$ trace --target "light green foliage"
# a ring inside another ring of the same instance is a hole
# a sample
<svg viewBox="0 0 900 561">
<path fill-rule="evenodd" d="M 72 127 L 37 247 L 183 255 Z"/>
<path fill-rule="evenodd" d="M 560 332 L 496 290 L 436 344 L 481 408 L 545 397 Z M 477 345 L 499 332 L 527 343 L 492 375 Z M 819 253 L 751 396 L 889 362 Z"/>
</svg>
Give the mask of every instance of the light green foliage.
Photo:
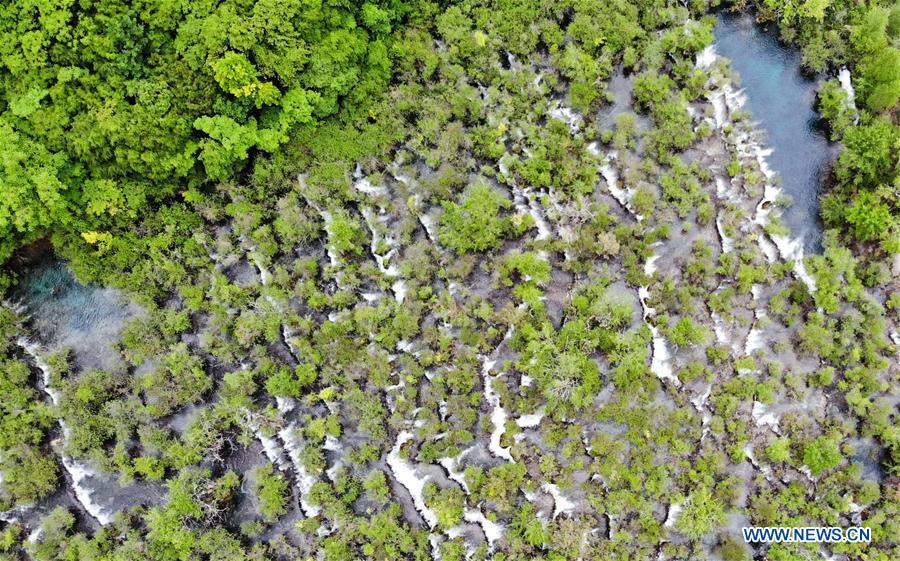
<svg viewBox="0 0 900 561">
<path fill-rule="evenodd" d="M 674 326 L 671 330 L 670 337 L 671 341 L 678 347 L 683 347 L 696 345 L 704 342 L 709 338 L 709 333 L 706 328 L 687 317 L 682 317 Z"/>
<path fill-rule="evenodd" d="M 498 247 L 509 226 L 509 219 L 501 216 L 499 212 L 512 206 L 511 202 L 484 182 L 477 182 L 468 189 L 461 204 L 449 202 L 444 204 L 444 213 L 441 219 L 441 241 L 461 255 L 471 251 L 482 251 Z"/>
<path fill-rule="evenodd" d="M 570 96 L 572 105 L 577 109 L 583 112 L 589 112 L 599 95 L 600 91 L 596 86 L 597 81 L 608 75 L 610 69 L 603 67 L 597 59 L 584 52 L 576 43 L 568 43 L 561 54 L 559 65 L 561 73 L 572 81 L 570 88 Z"/>
<path fill-rule="evenodd" d="M 520 510 L 514 519 L 512 526 L 512 530 L 520 535 L 531 547 L 538 548 L 544 547 L 550 538 L 548 530 L 543 520 L 536 515 L 533 504 L 528 503 Z"/>
<path fill-rule="evenodd" d="M 260 513 L 266 521 L 273 522 L 285 513 L 287 509 L 288 482 L 282 473 L 276 472 L 270 463 L 253 470 L 253 478 L 255 482 Z"/>
<path fill-rule="evenodd" d="M 481 491 L 482 496 L 489 500 L 500 511 L 510 511 L 513 505 L 514 491 L 525 481 L 526 469 L 522 464 L 514 463 L 508 463 L 494 467 L 487 471 Z"/>
<path fill-rule="evenodd" d="M 706 487 L 700 487 L 689 495 L 683 509 L 675 523 L 675 527 L 691 539 L 697 540 L 716 529 L 724 522 L 725 516 L 723 505 Z"/>
<path fill-rule="evenodd" d="M 0 142 L 4 155 L 0 160 L 0 241 L 0 260 L 5 260 L 16 244 L 54 227 L 68 232 L 99 231 L 111 225 L 126 226 L 151 200 L 169 196 L 186 185 L 195 186 L 207 178 L 224 179 L 243 167 L 253 148 L 271 153 L 290 138 L 290 133 L 346 108 L 368 105 L 389 79 L 391 66 L 386 42 L 406 10 L 404 3 L 375 1 L 350 5 L 227 1 L 222 3 L 192 3 L 180 9 L 162 1 L 139 6 L 118 2 L 104 2 L 102 9 L 77 4 L 9 2 L 0 11 L 0 108 Z M 121 211 L 122 221 L 109 219 Z"/>
<path fill-rule="evenodd" d="M 766 449 L 766 454 L 770 461 L 775 462 L 784 462 L 789 461 L 791 456 L 790 451 L 790 439 L 786 437 L 775 438 Z"/>
<path fill-rule="evenodd" d="M 71 203 L 67 200 L 62 168 L 65 158 L 51 152 L 42 144 L 17 131 L 12 125 L 0 116 L 0 191 L 3 195 L 0 199 L 0 262 L 6 261 L 20 240 L 29 240 L 37 232 L 58 222 L 70 223 L 69 211 Z"/>
<path fill-rule="evenodd" d="M 819 94 L 819 107 L 830 126 L 832 139 L 842 139 L 844 144 L 836 168 L 838 183 L 834 191 L 823 198 L 822 213 L 827 224 L 846 229 L 863 241 L 874 239 L 867 228 L 858 229 L 845 215 L 858 196 L 896 184 L 898 171 L 895 158 L 891 160 L 889 153 L 896 152 L 899 127 L 888 117 L 896 110 L 900 94 L 900 51 L 896 43 L 898 11 L 876 3 L 848 11 L 838 1 L 810 0 L 800 4 L 786 0 L 769 0 L 755 3 L 761 8 L 760 19 L 780 19 L 782 36 L 802 45 L 805 63 L 817 72 L 843 65 L 850 67 L 857 105 L 859 109 L 858 122 L 844 92 L 835 80 L 826 81 Z M 896 194 L 884 200 L 890 210 L 892 224 L 896 222 Z M 879 221 L 884 223 L 882 212 Z"/>
<path fill-rule="evenodd" d="M 266 382 L 266 390 L 273 396 L 298 398 L 303 396 L 307 388 L 315 382 L 317 375 L 314 365 L 309 364 L 300 364 L 292 370 L 288 368 L 279 368 L 270 376 Z"/>
<path fill-rule="evenodd" d="M 900 136 L 900 132 L 884 119 L 876 119 L 871 124 L 850 128 L 844 135 L 845 148 L 838 159 L 836 170 L 840 179 L 848 184 L 871 189 L 881 184 L 888 184 L 891 177 L 896 173 L 895 166 L 896 162 L 891 155 Z"/>
<path fill-rule="evenodd" d="M 520 369 L 534 378 L 551 408 L 578 409 L 586 406 L 600 388 L 601 374 L 597 364 L 588 357 L 588 353 L 598 345 L 599 341 L 592 338 L 585 322 L 579 319 L 568 323 L 558 332 L 554 332 L 546 323 L 540 332 L 531 333 L 525 349 L 517 364 Z M 615 308 L 606 310 L 602 304 L 597 309 L 598 317 L 606 317 L 618 313 Z M 609 327 L 615 328 L 615 323 Z"/>
<path fill-rule="evenodd" d="M 818 475 L 827 470 L 834 468 L 840 463 L 843 458 L 839 448 L 838 442 L 832 438 L 824 436 L 815 439 L 810 442 L 804 447 L 802 459 L 804 464 L 809 467 L 810 471 L 813 475 Z"/>
<path fill-rule="evenodd" d="M 140 387 L 143 391 L 147 401 L 147 410 L 153 416 L 160 416 L 165 415 L 184 405 L 197 401 L 212 386 L 212 382 L 206 372 L 200 359 L 190 353 L 186 345 L 179 343 L 165 358 L 165 363 L 152 372 L 140 379 Z"/>
<path fill-rule="evenodd" d="M 883 203 L 878 195 L 872 192 L 863 191 L 853 200 L 852 204 L 846 211 L 845 218 L 857 238 L 866 241 L 885 237 L 891 233 L 891 227 L 895 222 L 889 206 Z"/>
<path fill-rule="evenodd" d="M 831 140 L 840 140 L 847 129 L 852 126 L 855 115 L 847 94 L 841 86 L 840 82 L 836 80 L 829 80 L 824 82 L 818 94 L 819 110 L 825 120 L 829 123 Z"/>
<path fill-rule="evenodd" d="M 363 249 L 364 239 L 362 226 L 354 219 L 342 211 L 333 214 L 330 221 L 326 226 L 330 246 L 336 251 L 343 254 L 360 254 Z"/>
<path fill-rule="evenodd" d="M 385 474 L 382 470 L 375 469 L 369 475 L 363 482 L 363 486 L 369 496 L 378 501 L 385 502 L 390 499 L 390 491 Z"/>
<path fill-rule="evenodd" d="M 21 526 L 12 524 L 5 527 L 0 535 L 0 552 L 9 552 L 15 544 L 20 541 L 21 535 L 23 530 Z"/>
<path fill-rule="evenodd" d="M 465 494 L 458 486 L 440 489 L 432 483 L 425 487 L 425 498 L 426 502 L 434 511 L 437 517 L 437 524 L 439 528 L 446 530 L 458 525 L 463 520 Z"/>
</svg>

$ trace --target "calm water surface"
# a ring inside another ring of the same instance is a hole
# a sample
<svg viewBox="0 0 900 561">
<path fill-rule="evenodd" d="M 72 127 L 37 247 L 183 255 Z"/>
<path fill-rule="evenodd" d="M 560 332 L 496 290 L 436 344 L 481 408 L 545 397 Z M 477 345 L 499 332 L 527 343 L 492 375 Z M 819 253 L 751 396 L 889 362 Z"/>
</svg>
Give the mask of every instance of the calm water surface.
<svg viewBox="0 0 900 561">
<path fill-rule="evenodd" d="M 65 347 L 71 348 L 80 368 L 98 368 L 112 370 L 119 366 L 121 361 L 114 347 L 127 320 L 140 312 L 140 308 L 127 300 L 121 292 L 113 288 L 79 284 L 65 263 L 48 254 L 37 263 L 23 276 L 18 287 L 11 296 L 12 301 L 22 304 L 29 319 L 29 329 L 41 342 L 48 351 L 55 351 Z"/>
<path fill-rule="evenodd" d="M 820 187 L 837 152 L 837 145 L 829 143 L 825 134 L 818 125 L 819 116 L 814 110 L 819 80 L 810 78 L 801 74 L 801 59 L 799 51 L 780 43 L 775 25 L 761 26 L 756 24 L 752 16 L 737 16 L 720 13 L 715 30 L 715 46 L 718 53 L 731 60 L 732 68 L 738 72 L 747 98 L 746 107 L 753 114 L 753 118 L 767 134 L 767 144 L 774 151 L 767 159 L 772 169 L 779 174 L 784 192 L 793 198 L 793 205 L 786 210 L 782 218 L 796 236 L 802 236 L 807 250 L 819 252 L 822 228 L 818 215 Z"/>
</svg>

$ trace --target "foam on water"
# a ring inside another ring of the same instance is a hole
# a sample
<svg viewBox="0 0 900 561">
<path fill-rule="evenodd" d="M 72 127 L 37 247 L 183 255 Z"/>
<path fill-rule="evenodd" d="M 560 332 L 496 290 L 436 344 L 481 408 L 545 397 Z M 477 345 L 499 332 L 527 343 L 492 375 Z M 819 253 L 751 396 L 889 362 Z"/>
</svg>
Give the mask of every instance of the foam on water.
<svg viewBox="0 0 900 561">
<path fill-rule="evenodd" d="M 408 441 L 413 438 L 413 433 L 406 431 L 401 431 L 398 435 L 394 445 L 387 458 L 387 463 L 397 481 L 407 489 L 411 496 L 415 507 L 431 528 L 435 527 L 437 523 L 437 516 L 433 510 L 427 507 L 424 498 L 424 488 L 429 478 L 418 476 L 413 465 L 408 461 L 400 456 L 401 447 Z"/>
<path fill-rule="evenodd" d="M 554 510 L 553 517 L 555 518 L 560 514 L 568 513 L 574 510 L 577 504 L 564 495 L 557 485 L 545 482 L 541 486 L 542 489 L 553 497 L 554 503 Z"/>
<path fill-rule="evenodd" d="M 651 358 L 651 370 L 660 380 L 671 380 L 679 388 L 681 384 L 680 380 L 674 375 L 671 363 L 671 355 L 666 341 L 660 333 L 657 327 L 647 320 L 655 313 L 655 309 L 646 304 L 649 297 L 649 287 L 641 286 L 638 290 L 639 301 L 642 307 L 642 315 L 652 335 Z M 655 252 L 644 265 L 644 273 L 651 276 L 656 270 L 656 261 L 660 256 Z"/>
<path fill-rule="evenodd" d="M 715 64 L 718 57 L 717 56 L 714 45 L 709 45 L 697 54 L 695 63 L 698 68 L 708 68 Z"/>
<path fill-rule="evenodd" d="M 69 474 L 72 479 L 72 487 L 78 501 L 82 504 L 86 511 L 102 525 L 108 524 L 112 519 L 112 514 L 93 500 L 94 491 L 89 488 L 87 481 L 91 478 L 96 476 L 96 472 L 85 463 L 62 456 L 62 462 L 65 469 Z"/>
<path fill-rule="evenodd" d="M 846 93 L 848 97 L 847 101 L 848 105 L 854 112 L 854 124 L 858 123 L 858 115 L 855 100 L 855 91 L 853 85 L 852 86 L 851 74 L 847 67 L 841 67 L 838 76 L 839 81 L 842 88 Z"/>
<path fill-rule="evenodd" d="M 764 320 L 767 316 L 765 310 L 761 309 L 757 309 L 755 312 L 756 321 L 748 334 L 745 344 L 744 353 L 750 355 L 756 351 L 764 348 L 766 342 L 762 334 L 762 329 L 758 327 L 760 320 Z"/>
<path fill-rule="evenodd" d="M 303 465 L 302 456 L 302 445 L 297 435 L 298 426 L 294 423 L 292 423 L 278 433 L 282 441 L 294 468 L 297 485 L 300 491 L 300 503 L 301 509 L 307 517 L 313 517 L 319 514 L 321 510 L 319 507 L 309 503 L 308 499 L 312 486 L 316 483 L 317 478 L 309 473 Z"/>
<path fill-rule="evenodd" d="M 367 178 L 363 178 L 353 183 L 353 187 L 362 193 L 373 196 L 377 196 L 385 194 L 387 192 L 387 188 L 383 186 L 374 186 Z"/>
<path fill-rule="evenodd" d="M 458 483 L 468 495 L 470 491 L 466 482 L 464 472 L 459 471 L 459 457 L 448 457 L 440 458 L 438 462 L 446 471 L 450 479 Z"/>
<path fill-rule="evenodd" d="M 574 133 L 578 131 L 581 125 L 582 119 L 580 115 L 571 108 L 563 106 L 559 100 L 557 100 L 552 103 L 548 113 L 552 117 L 568 124 L 571 132 Z"/>
<path fill-rule="evenodd" d="M 506 530 L 504 526 L 488 519 L 481 510 L 472 509 L 466 508 L 464 512 L 464 519 L 469 522 L 479 524 L 484 532 L 488 544 L 493 548 L 494 544 L 502 538 Z"/>
<path fill-rule="evenodd" d="M 613 151 L 605 162 L 599 166 L 600 171 L 607 183 L 608 188 L 613 197 L 625 208 L 628 209 L 629 203 L 629 198 L 626 190 L 618 187 L 618 175 L 616 169 L 610 164 L 615 155 Z"/>
<path fill-rule="evenodd" d="M 773 431 L 778 432 L 779 420 L 778 416 L 766 405 L 758 401 L 754 401 L 751 414 L 756 426 L 767 426 L 771 427 Z"/>
<path fill-rule="evenodd" d="M 339 258 L 337 253 L 331 244 L 327 244 L 326 248 L 331 267 L 337 267 L 339 264 Z M 333 214 L 329 211 L 321 210 L 320 215 L 323 219 L 326 231 L 330 233 L 331 226 L 333 222 Z"/>
<path fill-rule="evenodd" d="M 527 414 L 520 416 L 516 421 L 517 425 L 522 428 L 530 428 L 537 427 L 545 416 L 544 411 L 540 411 L 535 413 Z"/>
<path fill-rule="evenodd" d="M 72 487 L 76 498 L 86 511 L 102 525 L 108 524 L 112 519 L 112 513 L 93 500 L 94 491 L 88 486 L 88 479 L 97 477 L 97 473 L 86 463 L 61 455 L 62 464 L 72 481 Z M 31 359 L 42 374 L 42 387 L 54 406 L 59 406 L 61 395 L 59 391 L 51 387 L 51 371 L 49 366 L 43 359 L 37 344 L 21 336 L 16 342 Z M 59 424 L 62 430 L 62 442 L 63 448 L 70 432 L 64 420 L 60 417 Z"/>
<path fill-rule="evenodd" d="M 722 219 L 721 215 L 716 217 L 716 225 L 719 236 L 721 241 L 722 251 L 725 253 L 731 252 L 734 248 L 734 240 L 726 235 L 724 227 L 722 223 Z"/>
<path fill-rule="evenodd" d="M 683 510 L 683 505 L 680 503 L 672 503 L 669 507 L 666 519 L 664 523 L 664 527 L 668 528 L 672 528 L 676 522 L 680 514 Z"/>
<path fill-rule="evenodd" d="M 501 404 L 499 395 L 494 390 L 492 386 L 493 379 L 490 375 L 490 371 L 496 363 L 497 360 L 485 359 L 482 368 L 485 401 L 492 407 L 491 418 L 493 428 L 489 442 L 489 450 L 496 456 L 504 459 L 508 461 L 514 461 L 508 448 L 502 447 L 500 443 L 503 434 L 505 430 L 505 424 L 508 417 L 508 414 Z"/>
</svg>

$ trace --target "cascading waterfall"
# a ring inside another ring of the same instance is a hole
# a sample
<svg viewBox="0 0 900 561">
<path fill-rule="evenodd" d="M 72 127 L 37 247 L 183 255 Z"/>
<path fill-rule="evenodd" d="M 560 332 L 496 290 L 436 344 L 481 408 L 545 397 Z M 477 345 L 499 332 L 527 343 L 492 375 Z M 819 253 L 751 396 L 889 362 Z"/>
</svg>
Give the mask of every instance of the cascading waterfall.
<svg viewBox="0 0 900 561">
<path fill-rule="evenodd" d="M 97 477 L 97 473 L 86 463 L 69 457 L 60 453 L 63 466 L 72 481 L 72 488 L 77 499 L 84 509 L 88 513 L 102 525 L 108 524 L 112 519 L 112 513 L 94 501 L 93 497 L 94 493 L 86 484 L 89 479 Z M 39 346 L 21 336 L 17 341 L 18 345 L 31 359 L 35 365 L 42 373 L 42 388 L 54 406 L 59 406 L 61 397 L 60 392 L 51 386 L 51 369 L 41 356 Z M 61 417 L 58 422 L 62 432 L 60 449 L 64 449 L 70 430 Z"/>
</svg>

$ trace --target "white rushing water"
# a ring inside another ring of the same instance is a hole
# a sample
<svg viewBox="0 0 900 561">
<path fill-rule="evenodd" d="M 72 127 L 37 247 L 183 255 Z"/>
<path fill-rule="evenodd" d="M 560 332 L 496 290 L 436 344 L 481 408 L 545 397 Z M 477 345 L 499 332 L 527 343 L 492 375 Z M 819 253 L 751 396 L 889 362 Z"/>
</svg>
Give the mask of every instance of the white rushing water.
<svg viewBox="0 0 900 561">
<path fill-rule="evenodd" d="M 277 410 L 284 414 L 288 413 L 293 410 L 296 406 L 296 401 L 294 398 L 286 397 L 275 397 L 276 405 Z"/>
<path fill-rule="evenodd" d="M 469 492 L 468 485 L 465 480 L 465 476 L 463 472 L 459 470 L 459 463 L 461 455 L 453 458 L 447 457 L 439 459 L 438 462 L 446 471 L 449 478 L 459 484 L 468 496 Z"/>
<path fill-rule="evenodd" d="M 613 164 L 617 154 L 615 151 L 611 151 L 600 165 L 599 169 L 606 182 L 611 195 L 629 212 L 634 216 L 639 223 L 643 220 L 643 216 L 636 213 L 631 204 L 632 191 L 626 187 L 620 187 L 618 173 Z"/>
<path fill-rule="evenodd" d="M 323 219 L 326 231 L 330 234 L 333 221 L 333 214 L 329 211 L 321 210 L 320 215 Z M 339 265 L 339 260 L 337 252 L 330 243 L 326 245 L 331 267 L 335 267 Z"/>
<path fill-rule="evenodd" d="M 717 56 L 714 45 L 709 45 L 696 55 L 696 63 L 695 63 L 698 68 L 708 68 L 715 64 L 718 57 Z"/>
<path fill-rule="evenodd" d="M 672 528 L 676 522 L 679 516 L 683 509 L 683 505 L 680 503 L 672 503 L 669 507 L 666 519 L 664 523 L 664 528 Z"/>
<path fill-rule="evenodd" d="M 551 238 L 552 231 L 548 223 L 544 217 L 540 205 L 534 198 L 528 188 L 524 188 L 523 192 L 528 202 L 529 211 L 534 219 L 538 230 L 537 240 L 546 240 Z"/>
<path fill-rule="evenodd" d="M 407 294 L 407 286 L 405 281 L 399 278 L 400 270 L 392 261 L 393 256 L 399 252 L 399 245 L 392 235 L 382 236 L 377 229 L 381 221 L 375 215 L 371 208 L 366 207 L 362 212 L 371 235 L 370 251 L 375 260 L 379 270 L 385 276 L 396 279 L 392 284 L 392 290 L 395 294 L 395 299 L 402 304 Z M 382 254 L 378 251 L 383 241 L 388 247 L 388 251 Z"/>
<path fill-rule="evenodd" d="M 767 480 L 772 480 L 772 470 L 770 466 L 760 463 L 755 456 L 752 442 L 748 442 L 745 446 L 743 450 L 749 462 L 763 474 Z"/>
<path fill-rule="evenodd" d="M 312 505 L 308 500 L 311 489 L 317 478 L 309 473 L 304 466 L 302 460 L 302 445 L 297 435 L 297 425 L 292 423 L 278 433 L 282 441 L 294 468 L 297 485 L 300 491 L 300 503 L 301 509 L 307 517 L 312 517 L 318 515 L 321 510 L 318 506 Z"/>
<path fill-rule="evenodd" d="M 762 334 L 762 329 L 758 324 L 765 322 L 767 315 L 764 309 L 758 308 L 755 312 L 755 317 L 756 319 L 751 329 L 748 334 L 745 344 L 744 353 L 750 355 L 756 351 L 764 348 L 766 342 Z"/>
<path fill-rule="evenodd" d="M 559 515 L 573 511 L 577 504 L 564 495 L 557 485 L 545 482 L 541 485 L 541 489 L 548 493 L 553 497 L 554 503 L 554 510 L 553 517 L 555 518 Z"/>
<path fill-rule="evenodd" d="M 513 186 L 512 189 L 514 205 L 519 213 L 530 215 L 533 219 L 538 233 L 535 240 L 541 241 L 550 239 L 552 234 L 552 230 L 544 216 L 541 208 L 539 204 L 534 198 L 530 190 Z M 549 258 L 547 251 L 541 250 L 538 254 L 545 260 Z"/>
<path fill-rule="evenodd" d="M 73 459 L 61 454 L 62 465 L 72 480 L 72 488 L 78 501 L 88 513 L 102 525 L 108 524 L 112 519 L 112 513 L 93 500 L 94 491 L 89 487 L 88 480 L 92 478 L 97 478 L 98 474 L 86 463 Z M 59 406 L 61 394 L 51 386 L 51 373 L 49 365 L 42 358 L 39 347 L 36 343 L 29 341 L 21 336 L 16 342 L 31 359 L 42 374 L 42 387 L 54 406 Z M 62 431 L 62 447 L 64 448 L 70 429 L 62 418 L 58 421 Z"/>
<path fill-rule="evenodd" d="M 706 406 L 709 397 L 712 391 L 712 384 L 708 383 L 703 392 L 698 396 L 692 399 L 691 398 L 691 403 L 694 407 L 696 411 L 702 415 L 702 424 L 704 428 L 703 436 L 705 436 L 708 430 L 707 426 L 712 417 L 712 415 Z"/>
<path fill-rule="evenodd" d="M 379 196 L 387 193 L 387 188 L 383 186 L 375 186 L 367 178 L 363 178 L 353 183 L 353 187 L 362 193 L 373 196 Z"/>
<path fill-rule="evenodd" d="M 423 213 L 418 216 L 419 220 L 425 230 L 428 237 L 430 241 L 437 243 L 436 219 L 428 213 Z"/>
<path fill-rule="evenodd" d="M 493 548 L 494 544 L 502 538 L 505 532 L 505 526 L 490 520 L 485 516 L 481 510 L 466 508 L 464 512 L 464 519 L 469 522 L 479 524 L 484 532 L 488 544 Z"/>
<path fill-rule="evenodd" d="M 769 263 L 773 263 L 777 260 L 778 256 L 778 251 L 774 244 L 766 238 L 765 234 L 761 234 L 757 238 L 759 244 L 766 258 Z"/>
<path fill-rule="evenodd" d="M 493 548 L 494 544 L 503 537 L 505 530 L 504 526 L 487 518 L 479 508 L 473 508 L 465 507 L 464 512 L 464 520 L 471 523 L 477 524 L 481 527 L 489 546 Z M 467 495 L 470 493 L 464 474 L 459 468 L 460 460 L 466 453 L 465 451 L 457 457 L 451 458 L 447 457 L 439 459 L 438 462 L 446 471 L 450 479 L 458 483 L 463 489 Z M 448 535 L 451 539 L 461 534 L 461 527 L 448 529 Z"/>
<path fill-rule="evenodd" d="M 679 388 L 682 383 L 673 372 L 671 364 L 671 354 L 666 341 L 657 328 L 649 320 L 655 313 L 655 309 L 646 304 L 650 295 L 648 286 L 640 286 L 638 291 L 639 300 L 642 307 L 642 316 L 651 332 L 652 337 L 651 360 L 651 370 L 660 380 L 671 380 Z M 661 256 L 655 252 L 644 265 L 644 273 L 651 276 L 657 271 L 656 262 Z"/>
<path fill-rule="evenodd" d="M 779 419 L 775 412 L 768 406 L 758 401 L 754 401 L 751 412 L 752 418 L 757 426 L 769 426 L 774 432 L 778 432 Z"/>
<path fill-rule="evenodd" d="M 847 102 L 848 106 L 854 113 L 854 124 L 858 123 L 858 113 L 855 101 L 855 91 L 853 86 L 849 69 L 845 67 L 841 67 L 838 76 L 839 82 L 842 88 L 847 93 Z"/>
<path fill-rule="evenodd" d="M 716 225 L 719 236 L 721 241 L 722 250 L 725 254 L 731 252 L 734 248 L 734 239 L 726 235 L 724 226 L 722 222 L 722 217 L 720 214 L 716 219 Z"/>
<path fill-rule="evenodd" d="M 290 468 L 291 464 L 285 456 L 283 448 L 275 438 L 266 436 L 258 426 L 252 428 L 255 435 L 262 445 L 266 456 L 269 461 L 280 469 L 285 470 Z"/>
<path fill-rule="evenodd" d="M 112 513 L 98 504 L 93 499 L 94 491 L 90 489 L 87 482 L 91 478 L 96 476 L 96 472 L 85 463 L 69 458 L 63 455 L 61 459 L 64 467 L 72 479 L 72 487 L 77 499 L 84 507 L 86 511 L 102 525 L 106 525 L 112 521 Z"/>
<path fill-rule="evenodd" d="M 521 416 L 516 420 L 516 424 L 521 428 L 531 428 L 539 426 L 540 423 L 546 414 L 542 411 L 540 411 L 535 413 L 527 414 Z"/>
<path fill-rule="evenodd" d="M 484 397 L 492 409 L 491 418 L 493 429 L 489 441 L 489 450 L 495 455 L 508 461 L 514 461 L 508 448 L 502 447 L 500 443 L 503 434 L 505 430 L 505 424 L 508 417 L 506 410 L 502 407 L 499 396 L 494 390 L 492 386 L 493 379 L 490 375 L 491 370 L 496 363 L 497 360 L 485 359 L 482 367 L 482 371 L 484 390 Z"/>
<path fill-rule="evenodd" d="M 815 279 L 807 272 L 804 261 L 805 256 L 802 239 L 798 238 L 791 239 L 786 236 L 778 235 L 774 235 L 772 240 L 785 261 L 793 261 L 795 276 L 804 283 L 810 293 L 815 293 L 817 288 Z"/>
<path fill-rule="evenodd" d="M 742 155 L 753 158 L 757 163 L 766 180 L 763 189 L 763 197 L 756 207 L 753 221 L 760 226 L 764 227 L 770 223 L 770 215 L 781 193 L 781 189 L 774 184 L 775 174 L 769 165 L 767 159 L 772 153 L 772 149 L 763 147 L 753 134 L 745 134 L 738 137 L 738 150 Z M 731 123 L 727 114 L 742 110 L 747 100 L 743 89 L 737 90 L 729 84 L 719 84 L 713 78 L 708 98 L 714 108 L 716 124 L 720 129 Z M 804 262 L 803 240 L 799 238 L 792 239 L 782 235 L 772 235 L 772 240 L 783 260 L 793 262 L 795 276 L 804 283 L 810 293 L 816 292 L 815 280 L 808 274 Z M 707 68 L 713 65 L 718 57 L 713 46 L 709 46 L 697 56 L 697 68 Z M 735 191 L 726 187 L 724 180 L 716 176 L 717 194 L 720 198 L 724 196 L 733 201 L 737 198 Z M 764 234 L 760 234 L 760 245 L 768 261 L 774 262 L 776 256 L 771 244 L 764 242 Z M 722 238 L 723 251 L 729 251 L 734 245 Z M 724 234 L 717 220 L 720 237 Z"/>
<path fill-rule="evenodd" d="M 569 127 L 572 133 L 576 133 L 580 128 L 582 120 L 581 116 L 573 109 L 562 105 L 559 100 L 555 100 L 551 104 L 548 114 L 552 117 L 566 123 Z"/>
<path fill-rule="evenodd" d="M 254 256 L 253 260 L 258 270 L 260 277 L 261 283 L 263 286 L 267 286 L 270 284 L 272 277 L 271 273 L 264 265 L 258 256 Z"/>
<path fill-rule="evenodd" d="M 400 456 L 401 446 L 414 437 L 411 432 L 401 431 L 398 435 L 394 446 L 390 452 L 386 461 L 397 481 L 407 489 L 411 496 L 415 507 L 432 529 L 437 523 L 437 516 L 434 511 L 427 507 L 424 498 L 424 488 L 429 478 L 418 476 L 413 465 L 407 460 Z"/>
<path fill-rule="evenodd" d="M 726 326 L 724 321 L 719 314 L 713 311 L 711 313 L 711 317 L 713 321 L 713 327 L 717 342 L 721 344 L 731 344 L 731 336 Z"/>
<path fill-rule="evenodd" d="M 300 361 L 300 355 L 292 343 L 293 333 L 286 324 L 282 324 L 281 330 L 283 341 L 291 354 L 296 360 Z M 259 273 L 261 284 L 267 287 L 271 282 L 272 276 L 270 272 L 258 257 L 254 255 L 253 260 Z M 269 294 L 265 294 L 265 299 L 272 305 L 274 309 L 280 312 L 284 309 L 283 305 Z M 282 398 L 275 398 L 277 400 Z"/>
</svg>

